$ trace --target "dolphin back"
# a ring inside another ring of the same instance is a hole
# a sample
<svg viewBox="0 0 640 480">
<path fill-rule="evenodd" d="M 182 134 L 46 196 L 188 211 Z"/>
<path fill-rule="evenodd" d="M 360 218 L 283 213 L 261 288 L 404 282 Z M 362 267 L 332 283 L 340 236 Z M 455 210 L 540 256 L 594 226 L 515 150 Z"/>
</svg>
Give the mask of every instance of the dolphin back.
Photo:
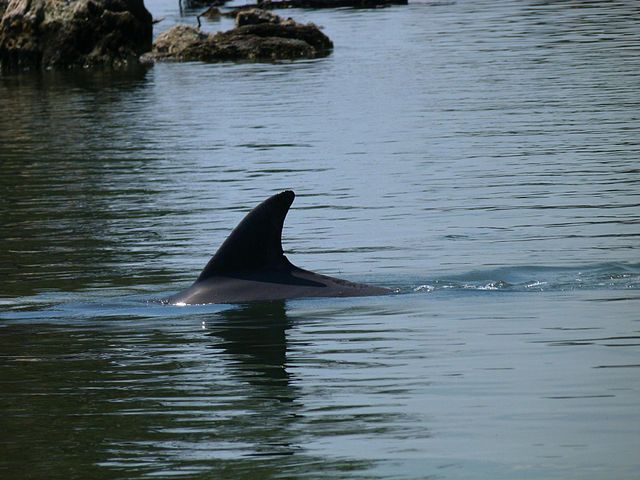
<svg viewBox="0 0 640 480">
<path fill-rule="evenodd" d="M 384 295 L 392 292 L 386 288 L 356 283 L 319 274 L 299 268 L 288 261 L 283 252 L 281 237 L 285 218 L 295 198 L 294 191 L 284 191 L 269 198 L 250 211 L 231 233 L 207 264 L 195 282 L 185 290 L 166 299 L 165 303 L 178 304 L 231 303 L 307 297 Z"/>
</svg>

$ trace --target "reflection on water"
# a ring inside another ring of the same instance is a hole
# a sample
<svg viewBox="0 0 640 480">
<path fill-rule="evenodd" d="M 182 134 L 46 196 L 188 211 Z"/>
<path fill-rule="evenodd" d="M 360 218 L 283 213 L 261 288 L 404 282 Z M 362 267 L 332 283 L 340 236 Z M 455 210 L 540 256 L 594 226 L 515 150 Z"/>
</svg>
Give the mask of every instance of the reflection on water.
<svg viewBox="0 0 640 480">
<path fill-rule="evenodd" d="M 0 236 L 3 242 L 1 268 L 3 279 L 2 296 L 17 297 L 50 287 L 66 291 L 110 284 L 133 285 L 163 277 L 163 269 L 148 264 L 139 266 L 142 272 L 131 274 L 133 252 L 138 244 L 153 245 L 159 232 L 144 228 L 146 222 L 152 224 L 170 211 L 156 206 L 153 198 L 161 189 L 148 183 L 145 172 L 153 158 L 145 150 L 146 138 L 132 128 L 133 115 L 144 92 L 145 69 L 113 73 L 48 73 L 41 76 L 12 76 L 0 79 L 7 95 L 3 95 L 3 105 L 11 114 L 0 117 L 2 156 L 0 164 Z M 154 255 L 149 253 L 136 259 L 134 263 L 153 262 Z"/>
<path fill-rule="evenodd" d="M 303 475 L 308 465 L 321 463 L 326 472 L 364 468 L 368 462 L 336 459 L 333 463 L 305 453 L 303 445 L 306 434 L 300 388 L 294 383 L 287 362 L 287 332 L 293 325 L 282 302 L 257 304 L 195 316 L 199 324 L 180 315 L 157 322 L 133 323 L 126 317 L 101 317 L 73 328 L 35 323 L 9 325 L 2 329 L 3 363 L 0 372 L 3 435 L 0 468 L 4 478 L 19 478 L 25 465 L 31 465 L 30 478 L 67 478 L 70 469 L 84 478 L 111 478 L 130 474 L 170 476 L 204 472 L 236 478 L 258 474 L 267 479 L 275 473 L 271 458 L 296 456 L 295 460 L 283 460 L 281 465 Z"/>
<path fill-rule="evenodd" d="M 245 399 L 239 406 L 252 404 L 259 405 L 255 412 L 249 412 L 243 416 L 246 420 L 246 425 L 236 425 L 238 432 L 243 431 L 256 430 L 252 435 L 243 435 L 246 441 L 255 437 L 254 451 L 244 455 L 255 456 L 290 455 L 303 449 L 296 442 L 296 433 L 292 428 L 298 420 L 300 405 L 296 405 L 297 389 L 291 382 L 286 363 L 287 341 L 286 335 L 292 324 L 286 313 L 284 300 L 275 302 L 257 303 L 221 312 L 212 321 L 202 323 L 208 333 L 214 340 L 213 349 L 216 356 L 225 355 L 233 365 L 233 376 L 238 381 L 249 385 L 250 398 Z"/>
<path fill-rule="evenodd" d="M 291 326 L 290 321 L 286 315 L 284 301 L 274 301 L 272 302 L 260 302 L 243 306 L 237 309 L 226 310 L 218 314 L 224 321 L 212 323 L 206 327 L 210 334 L 222 340 L 220 346 L 226 354 L 232 355 L 237 358 L 240 366 L 248 370 L 247 379 L 250 383 L 253 379 L 258 384 L 263 381 L 271 386 L 278 385 L 288 387 L 289 375 L 285 369 L 286 357 L 286 332 Z M 288 398 L 292 400 L 289 395 L 284 395 L 283 400 Z"/>
<path fill-rule="evenodd" d="M 533 478 L 549 478 L 569 465 L 587 478 L 596 478 L 615 467 L 627 479 L 635 466 L 637 378 L 637 335 L 618 333 L 631 330 L 640 297 L 621 299 L 617 293 L 579 293 L 538 296 L 518 292 L 499 299 L 499 315 L 494 294 L 407 296 L 263 303 L 234 307 L 148 307 L 135 316 L 125 307 L 112 307 L 109 315 L 70 321 L 73 306 L 41 311 L 61 320 L 46 324 L 30 318 L 15 319 L 2 327 L 1 406 L 3 412 L 0 468 L 4 478 L 22 478 L 26 464 L 32 478 L 68 478 L 69 470 L 84 478 L 166 477 L 177 476 L 216 478 L 272 477 L 395 478 L 400 470 L 409 478 L 424 478 L 451 468 L 445 477 L 462 478 L 472 470 L 484 478 L 506 478 L 523 469 Z M 527 312 L 514 313 L 526 303 Z M 603 448 L 612 462 L 601 457 Z"/>
<path fill-rule="evenodd" d="M 294 19 L 322 24 L 336 46 L 331 56 L 319 60 L 272 64 L 167 64 L 119 73 L 71 72 L 0 77 L 0 438 L 0 478 L 357 478 L 636 478 L 638 470 L 638 316 L 640 193 L 638 110 L 638 7 L 630 2 L 415 2 L 405 7 L 368 10 L 290 10 Z M 397 287 L 401 294 L 369 299 L 318 299 L 236 306 L 167 307 L 149 301 L 186 288 L 244 213 L 269 195 L 287 187 L 299 193 L 284 227 L 285 249 L 292 262 L 329 275 Z M 180 20 L 195 24 L 194 11 L 180 11 L 175 1 L 163 0 L 149 3 L 161 31 Z M 231 20 L 203 23 L 205 30 L 226 29 Z"/>
</svg>

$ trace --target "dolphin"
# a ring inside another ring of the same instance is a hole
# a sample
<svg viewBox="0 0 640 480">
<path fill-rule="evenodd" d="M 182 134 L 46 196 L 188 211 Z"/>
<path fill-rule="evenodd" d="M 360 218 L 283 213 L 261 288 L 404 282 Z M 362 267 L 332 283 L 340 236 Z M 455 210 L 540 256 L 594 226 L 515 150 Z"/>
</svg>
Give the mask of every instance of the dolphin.
<svg viewBox="0 0 640 480">
<path fill-rule="evenodd" d="M 272 196 L 251 210 L 230 234 L 204 268 L 197 279 L 189 288 L 165 299 L 162 303 L 179 304 L 241 303 L 256 301 L 309 297 L 341 297 L 383 295 L 392 292 L 386 288 L 356 283 L 319 274 L 299 268 L 291 263 L 284 254 L 281 237 L 285 218 L 295 198 L 294 191 L 287 190 Z"/>
</svg>

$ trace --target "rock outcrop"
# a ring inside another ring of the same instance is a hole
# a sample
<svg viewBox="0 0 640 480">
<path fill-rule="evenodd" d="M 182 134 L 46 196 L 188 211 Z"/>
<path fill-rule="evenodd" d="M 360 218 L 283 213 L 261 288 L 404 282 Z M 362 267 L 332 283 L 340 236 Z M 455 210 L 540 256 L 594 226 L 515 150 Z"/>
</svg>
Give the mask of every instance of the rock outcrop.
<svg viewBox="0 0 640 480">
<path fill-rule="evenodd" d="M 235 21 L 236 27 L 242 27 L 246 25 L 269 24 L 282 24 L 295 25 L 296 23 L 290 18 L 285 20 L 273 13 L 262 9 L 253 8 L 240 11 L 235 15 Z"/>
<path fill-rule="evenodd" d="M 333 47 L 332 41 L 313 24 L 301 24 L 289 19 L 285 19 L 264 10 L 253 9 L 240 12 L 236 18 L 237 27 L 231 30 L 214 34 L 204 33 L 191 26 L 178 25 L 159 35 L 154 44 L 152 52 L 144 58 L 155 60 L 198 61 L 214 62 L 225 61 L 268 61 L 305 58 L 314 58 L 328 55 Z"/>
<path fill-rule="evenodd" d="M 150 50 L 152 42 L 152 17 L 145 7 L 142 0 L 0 0 L 0 66 L 1 70 L 44 69 L 57 69 L 79 67 L 103 66 L 116 68 L 137 63 L 140 55 Z"/>
</svg>

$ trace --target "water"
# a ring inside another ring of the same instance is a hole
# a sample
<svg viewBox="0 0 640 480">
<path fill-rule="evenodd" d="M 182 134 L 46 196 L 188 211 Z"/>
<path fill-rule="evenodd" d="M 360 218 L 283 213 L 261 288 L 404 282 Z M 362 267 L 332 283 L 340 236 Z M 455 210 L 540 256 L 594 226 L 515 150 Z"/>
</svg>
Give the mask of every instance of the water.
<svg viewBox="0 0 640 480">
<path fill-rule="evenodd" d="M 2 479 L 43 478 L 445 478 L 628 479 L 639 477 L 640 293 L 640 191 L 638 101 L 640 59 L 637 8 L 632 2 L 459 2 L 420 3 L 378 10 L 286 11 L 286 15 L 321 25 L 337 47 L 331 56 L 319 60 L 272 64 L 162 64 L 146 70 L 115 74 L 83 72 L 0 77 L 0 463 Z M 247 209 L 284 187 L 299 194 L 285 225 L 285 250 L 294 263 L 319 272 L 395 288 L 391 297 L 301 300 L 250 305 L 168 307 L 152 301 L 186 287 Z M 175 1 L 148 2 L 160 32 L 179 20 L 195 23 L 193 10 L 181 17 Z M 229 28 L 229 20 L 204 23 L 205 30 Z"/>
</svg>

